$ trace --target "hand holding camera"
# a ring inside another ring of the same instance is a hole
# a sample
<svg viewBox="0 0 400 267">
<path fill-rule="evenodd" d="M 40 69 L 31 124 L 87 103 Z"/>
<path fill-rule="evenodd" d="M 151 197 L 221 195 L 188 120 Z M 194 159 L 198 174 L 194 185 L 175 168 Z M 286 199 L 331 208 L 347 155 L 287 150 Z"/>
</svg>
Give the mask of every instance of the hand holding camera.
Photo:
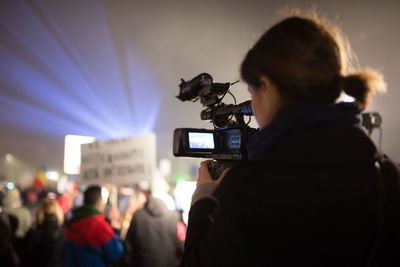
<svg viewBox="0 0 400 267">
<path fill-rule="evenodd" d="M 229 171 L 231 169 L 227 166 L 229 165 L 224 165 L 219 162 L 214 161 L 210 160 L 206 160 L 201 162 L 199 169 L 199 174 L 197 183 L 199 185 L 207 183 L 215 183 L 219 184 L 223 179 Z"/>
</svg>

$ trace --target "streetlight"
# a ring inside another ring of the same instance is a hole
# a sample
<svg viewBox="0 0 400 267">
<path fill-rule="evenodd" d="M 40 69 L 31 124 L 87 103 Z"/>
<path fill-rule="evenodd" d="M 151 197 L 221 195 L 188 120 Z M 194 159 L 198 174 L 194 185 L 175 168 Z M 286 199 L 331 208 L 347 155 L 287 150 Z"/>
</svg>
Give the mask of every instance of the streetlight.
<svg viewBox="0 0 400 267">
<path fill-rule="evenodd" d="M 14 159 L 15 158 L 11 155 L 13 154 L 7 153 L 5 156 L 5 161 L 8 163 L 12 163 Z"/>
</svg>

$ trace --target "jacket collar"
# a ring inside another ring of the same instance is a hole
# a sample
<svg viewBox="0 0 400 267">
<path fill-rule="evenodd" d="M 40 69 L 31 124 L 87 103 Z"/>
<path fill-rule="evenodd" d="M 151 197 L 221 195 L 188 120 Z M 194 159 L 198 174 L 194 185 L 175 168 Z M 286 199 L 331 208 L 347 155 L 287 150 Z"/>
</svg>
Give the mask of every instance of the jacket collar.
<svg viewBox="0 0 400 267">
<path fill-rule="evenodd" d="M 93 206 L 86 205 L 81 207 L 80 207 L 73 210 L 72 213 L 72 220 L 70 221 L 74 221 L 88 217 L 102 214 L 98 209 Z"/>
<path fill-rule="evenodd" d="M 248 156 L 250 160 L 256 160 L 264 157 L 265 153 L 272 149 L 275 145 L 281 142 L 295 132 L 323 126 L 330 126 L 347 127 L 360 125 L 359 111 L 355 104 L 351 103 L 338 103 L 340 104 L 320 105 L 315 105 L 292 111 L 279 115 L 271 124 L 257 132 L 250 140 L 248 148 Z"/>
</svg>

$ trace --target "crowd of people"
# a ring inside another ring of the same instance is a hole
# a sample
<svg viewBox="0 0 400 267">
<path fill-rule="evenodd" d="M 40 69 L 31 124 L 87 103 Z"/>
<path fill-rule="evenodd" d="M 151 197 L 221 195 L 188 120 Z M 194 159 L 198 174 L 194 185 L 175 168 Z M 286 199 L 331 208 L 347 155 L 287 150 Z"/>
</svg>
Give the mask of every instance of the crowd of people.
<svg viewBox="0 0 400 267">
<path fill-rule="evenodd" d="M 0 220 L 0 267 L 19 267 L 30 266 L 34 267 L 83 266 L 112 266 L 116 267 L 131 266 L 178 266 L 183 253 L 183 249 L 186 227 L 179 212 L 172 211 L 160 200 L 152 196 L 150 189 L 135 186 L 130 206 L 135 206 L 131 213 L 129 226 L 124 236 L 120 235 L 121 231 L 122 219 L 117 208 L 109 206 L 109 202 L 105 199 L 100 186 L 96 185 L 87 188 L 83 194 L 83 204 L 63 212 L 60 203 L 61 198 L 57 198 L 54 193 L 46 194 L 41 198 L 33 216 L 31 210 L 24 206 L 19 189 L 2 189 Z"/>
</svg>

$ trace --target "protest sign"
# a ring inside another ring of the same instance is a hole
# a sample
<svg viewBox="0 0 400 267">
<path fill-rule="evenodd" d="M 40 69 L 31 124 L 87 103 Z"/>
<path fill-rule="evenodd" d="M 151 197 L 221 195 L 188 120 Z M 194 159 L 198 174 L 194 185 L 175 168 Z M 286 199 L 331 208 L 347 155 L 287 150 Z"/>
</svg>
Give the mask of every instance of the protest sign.
<svg viewBox="0 0 400 267">
<path fill-rule="evenodd" d="M 144 180 L 151 181 L 156 165 L 156 139 L 154 134 L 147 135 L 118 140 L 100 141 L 88 144 L 81 145 L 81 166 L 80 175 L 78 181 L 79 184 L 94 184 L 111 183 L 116 185 L 133 184 Z"/>
</svg>

